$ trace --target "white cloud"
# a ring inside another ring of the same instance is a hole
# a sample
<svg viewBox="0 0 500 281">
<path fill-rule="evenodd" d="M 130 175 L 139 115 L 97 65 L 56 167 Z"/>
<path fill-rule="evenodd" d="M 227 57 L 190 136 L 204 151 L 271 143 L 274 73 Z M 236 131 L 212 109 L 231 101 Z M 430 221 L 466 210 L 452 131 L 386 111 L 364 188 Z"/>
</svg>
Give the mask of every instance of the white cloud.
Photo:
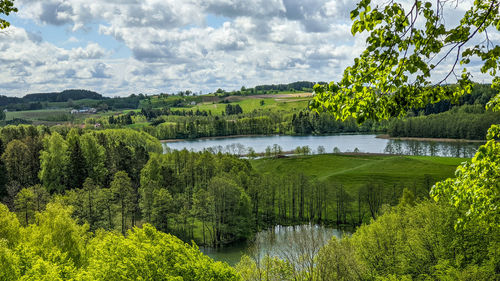
<svg viewBox="0 0 500 281">
<path fill-rule="evenodd" d="M 88 42 L 88 39 L 78 38 L 78 32 L 90 32 L 96 25 L 101 36 L 108 36 L 131 50 L 131 57 L 114 58 L 115 47 L 90 42 L 85 46 L 69 49 L 46 42 L 37 32 L 12 26 L 0 35 L 0 87 L 8 94 L 24 94 L 30 91 L 58 90 L 66 88 L 90 88 L 106 94 L 117 94 L 171 92 L 186 89 L 211 91 L 220 87 L 230 89 L 267 83 L 286 83 L 298 80 L 329 81 L 340 78 L 342 72 L 365 47 L 365 35 L 353 37 L 350 32 L 349 12 L 355 7 L 356 0 L 191 0 L 17 0 L 16 4 L 19 8 L 18 16 L 28 20 L 32 20 L 43 28 L 47 25 L 66 26 L 68 31 L 67 37 L 62 44 Z M 212 25 L 209 16 L 218 18 L 222 22 Z M 467 5 L 461 4 L 458 12 L 463 12 Z"/>
<path fill-rule="evenodd" d="M 104 57 L 108 52 L 103 48 L 96 43 L 90 43 L 85 47 L 87 48 L 83 48 L 79 47 L 70 51 L 71 55 L 70 53 L 71 58 L 76 60 L 83 59 L 98 59 Z"/>
</svg>

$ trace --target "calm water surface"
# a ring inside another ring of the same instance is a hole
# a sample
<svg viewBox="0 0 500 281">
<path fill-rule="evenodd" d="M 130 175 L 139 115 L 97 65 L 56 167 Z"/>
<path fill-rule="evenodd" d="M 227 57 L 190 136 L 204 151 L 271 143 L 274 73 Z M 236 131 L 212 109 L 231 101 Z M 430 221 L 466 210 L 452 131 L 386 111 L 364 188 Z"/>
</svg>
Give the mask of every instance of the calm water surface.
<svg viewBox="0 0 500 281">
<path fill-rule="evenodd" d="M 188 140 L 163 144 L 165 148 L 176 150 L 186 149 L 196 151 L 208 150 L 216 153 L 219 152 L 241 155 L 247 154 L 249 148 L 253 148 L 256 153 L 264 153 L 267 147 L 276 144 L 282 148 L 282 151 L 292 151 L 299 146 L 308 146 L 314 154 L 318 151 L 318 147 L 323 146 L 325 153 L 332 153 L 336 147 L 340 152 L 355 152 L 395 154 L 414 155 L 449 156 L 450 157 L 472 157 L 481 143 L 457 142 L 442 142 L 420 141 L 398 140 L 391 140 L 376 138 L 376 135 L 363 135 L 358 134 L 354 135 L 309 136 L 263 136 L 228 138 L 221 138 Z"/>
<path fill-rule="evenodd" d="M 224 261 L 231 265 L 238 263 L 244 254 L 254 257 L 258 256 L 261 258 L 267 255 L 283 258 L 290 255 L 296 255 L 308 250 L 312 247 L 318 249 L 325 244 L 334 236 L 340 238 L 345 234 L 350 236 L 350 233 L 327 227 L 316 225 L 300 225 L 298 226 L 276 226 L 273 228 L 259 232 L 253 242 L 248 242 L 238 243 L 233 245 L 218 249 L 207 247 L 200 247 L 200 250 L 217 261 Z"/>
</svg>

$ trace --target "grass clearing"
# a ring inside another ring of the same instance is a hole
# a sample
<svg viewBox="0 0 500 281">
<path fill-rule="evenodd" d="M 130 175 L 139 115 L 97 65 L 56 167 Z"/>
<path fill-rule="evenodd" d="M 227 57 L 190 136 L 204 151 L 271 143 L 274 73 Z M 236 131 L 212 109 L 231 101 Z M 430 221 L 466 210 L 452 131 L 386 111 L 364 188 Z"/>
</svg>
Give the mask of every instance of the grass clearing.
<svg viewBox="0 0 500 281">
<path fill-rule="evenodd" d="M 6 113 L 6 122 L 17 118 L 27 120 L 33 122 L 33 124 L 37 125 L 41 124 L 50 125 L 66 123 L 80 124 L 84 123 L 85 119 L 90 118 L 94 118 L 105 117 L 117 114 L 121 114 L 125 111 L 112 111 L 100 112 L 96 114 L 71 114 L 71 108 L 60 108 L 56 109 L 43 109 L 39 110 L 17 111 L 10 111 Z"/>
<path fill-rule="evenodd" d="M 65 109 L 44 109 L 40 110 L 18 111 L 10 111 L 6 113 L 6 120 L 12 120 L 16 118 L 19 118 L 32 121 L 42 120 L 46 120 L 46 119 L 51 117 L 52 116 L 66 114 L 70 114 L 71 109 L 67 108 L 63 108 Z"/>
<path fill-rule="evenodd" d="M 367 183 L 380 184 L 387 186 L 398 185 L 408 187 L 416 185 L 422 187 L 425 183 L 426 178 L 430 178 L 432 183 L 449 177 L 453 177 L 457 166 L 468 159 L 461 158 L 429 157 L 425 156 L 359 155 L 323 154 L 324 155 L 301 156 L 286 157 L 279 159 L 263 159 L 253 160 L 252 164 L 256 170 L 266 173 L 278 174 L 301 173 L 327 183 L 341 184 L 347 188 L 356 188 Z"/>
</svg>

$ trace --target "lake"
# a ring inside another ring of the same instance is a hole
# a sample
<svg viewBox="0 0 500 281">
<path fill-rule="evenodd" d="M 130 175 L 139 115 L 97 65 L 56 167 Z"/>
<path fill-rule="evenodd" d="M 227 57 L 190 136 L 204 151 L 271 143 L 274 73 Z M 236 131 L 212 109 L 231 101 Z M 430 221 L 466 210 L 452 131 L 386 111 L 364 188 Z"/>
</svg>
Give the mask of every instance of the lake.
<svg viewBox="0 0 500 281">
<path fill-rule="evenodd" d="M 180 150 L 184 149 L 196 151 L 208 150 L 215 153 L 219 152 L 240 155 L 244 155 L 248 153 L 248 149 L 251 148 L 258 153 L 264 153 L 267 147 L 276 144 L 280 146 L 282 151 L 289 152 L 293 151 L 298 146 L 308 146 L 312 153 L 317 153 L 320 146 L 323 148 L 325 153 L 339 152 L 355 152 L 372 153 L 432 156 L 463 157 L 468 158 L 472 157 L 481 143 L 473 142 L 446 142 L 403 140 L 391 140 L 379 138 L 372 134 L 340 134 L 342 135 L 319 136 L 285 136 L 281 135 L 269 136 L 259 136 L 197 139 L 193 140 L 186 140 L 175 142 L 164 143 L 164 149 Z"/>
<path fill-rule="evenodd" d="M 222 248 L 216 249 L 208 247 L 200 247 L 201 251 L 215 260 L 226 262 L 232 266 L 239 262 L 243 254 L 253 257 L 258 257 L 262 258 L 266 255 L 275 256 L 282 258 L 292 255 L 297 255 L 312 250 L 316 251 L 324 245 L 334 236 L 340 238 L 345 234 L 350 236 L 350 232 L 345 232 L 332 228 L 316 225 L 300 225 L 296 226 L 276 226 L 270 229 L 262 231 L 256 234 L 254 241 L 238 243 Z"/>
</svg>

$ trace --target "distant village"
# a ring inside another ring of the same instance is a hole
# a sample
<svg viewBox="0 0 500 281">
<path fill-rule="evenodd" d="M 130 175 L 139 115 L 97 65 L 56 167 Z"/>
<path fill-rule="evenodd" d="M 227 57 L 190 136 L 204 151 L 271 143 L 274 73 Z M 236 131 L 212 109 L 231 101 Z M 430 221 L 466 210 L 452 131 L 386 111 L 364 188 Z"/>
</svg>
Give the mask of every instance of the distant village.
<svg viewBox="0 0 500 281">
<path fill-rule="evenodd" d="M 97 109 L 95 108 L 84 107 L 80 109 L 73 109 L 69 112 L 72 114 L 93 114 L 97 113 Z"/>
</svg>

